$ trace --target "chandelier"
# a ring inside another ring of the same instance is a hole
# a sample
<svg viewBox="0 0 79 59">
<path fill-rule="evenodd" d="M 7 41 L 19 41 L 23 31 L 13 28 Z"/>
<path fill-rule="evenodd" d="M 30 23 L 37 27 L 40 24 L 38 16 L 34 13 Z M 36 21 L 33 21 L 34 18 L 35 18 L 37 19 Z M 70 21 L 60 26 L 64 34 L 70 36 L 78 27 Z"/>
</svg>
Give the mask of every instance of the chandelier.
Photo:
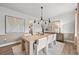
<svg viewBox="0 0 79 59">
<path fill-rule="evenodd" d="M 41 6 L 41 13 L 40 22 L 38 22 L 39 25 L 41 21 L 45 22 L 46 25 L 47 23 L 47 21 L 48 21 L 49 24 L 51 22 L 49 17 L 48 20 L 46 20 L 44 20 L 43 15 L 43 6 Z M 36 23 L 36 20 L 34 20 L 34 23 Z"/>
</svg>

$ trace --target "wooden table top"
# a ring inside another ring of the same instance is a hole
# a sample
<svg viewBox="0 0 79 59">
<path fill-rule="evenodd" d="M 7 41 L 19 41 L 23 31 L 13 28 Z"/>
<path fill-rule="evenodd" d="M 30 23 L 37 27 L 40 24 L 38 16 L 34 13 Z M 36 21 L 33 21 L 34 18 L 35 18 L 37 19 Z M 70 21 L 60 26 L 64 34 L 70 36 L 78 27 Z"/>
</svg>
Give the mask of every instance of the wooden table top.
<svg viewBox="0 0 79 59">
<path fill-rule="evenodd" d="M 46 37 L 50 36 L 48 35 L 52 35 L 54 34 L 46 33 L 43 35 L 37 34 L 29 36 L 22 36 L 23 40 L 26 41 L 30 42 L 33 41 Z"/>
</svg>

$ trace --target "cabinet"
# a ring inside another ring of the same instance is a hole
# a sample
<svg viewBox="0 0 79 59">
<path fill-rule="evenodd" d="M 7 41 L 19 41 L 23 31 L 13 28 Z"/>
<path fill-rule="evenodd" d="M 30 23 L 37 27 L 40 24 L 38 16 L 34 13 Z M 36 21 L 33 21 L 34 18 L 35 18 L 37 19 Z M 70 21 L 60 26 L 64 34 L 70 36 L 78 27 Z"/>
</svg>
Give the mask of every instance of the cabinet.
<svg viewBox="0 0 79 59">
<path fill-rule="evenodd" d="M 64 34 L 62 33 L 57 33 L 56 37 L 57 35 L 56 40 L 59 41 L 63 42 L 64 40 Z"/>
</svg>

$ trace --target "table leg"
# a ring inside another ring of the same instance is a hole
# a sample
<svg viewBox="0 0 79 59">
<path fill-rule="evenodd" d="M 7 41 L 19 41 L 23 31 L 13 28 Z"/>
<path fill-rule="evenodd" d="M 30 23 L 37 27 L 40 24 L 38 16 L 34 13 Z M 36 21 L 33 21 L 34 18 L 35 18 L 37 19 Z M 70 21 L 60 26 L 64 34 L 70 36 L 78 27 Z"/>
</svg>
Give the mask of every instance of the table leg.
<svg viewBox="0 0 79 59">
<path fill-rule="evenodd" d="M 33 55 L 33 42 L 29 42 L 29 55 Z"/>
</svg>

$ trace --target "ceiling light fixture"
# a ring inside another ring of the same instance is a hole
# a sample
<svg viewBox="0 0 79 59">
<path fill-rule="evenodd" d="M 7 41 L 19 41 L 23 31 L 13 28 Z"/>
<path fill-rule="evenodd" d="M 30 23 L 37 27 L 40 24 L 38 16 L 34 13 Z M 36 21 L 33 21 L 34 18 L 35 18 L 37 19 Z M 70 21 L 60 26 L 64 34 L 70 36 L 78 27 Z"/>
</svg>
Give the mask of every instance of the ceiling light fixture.
<svg viewBox="0 0 79 59">
<path fill-rule="evenodd" d="M 44 20 L 43 15 L 43 6 L 41 6 L 41 15 L 40 22 L 38 22 L 39 25 L 41 21 L 45 22 L 46 25 L 48 23 L 45 21 L 48 21 L 49 24 L 51 22 L 49 17 L 48 19 L 49 20 Z M 34 23 L 36 23 L 36 20 L 34 20 Z"/>
</svg>

